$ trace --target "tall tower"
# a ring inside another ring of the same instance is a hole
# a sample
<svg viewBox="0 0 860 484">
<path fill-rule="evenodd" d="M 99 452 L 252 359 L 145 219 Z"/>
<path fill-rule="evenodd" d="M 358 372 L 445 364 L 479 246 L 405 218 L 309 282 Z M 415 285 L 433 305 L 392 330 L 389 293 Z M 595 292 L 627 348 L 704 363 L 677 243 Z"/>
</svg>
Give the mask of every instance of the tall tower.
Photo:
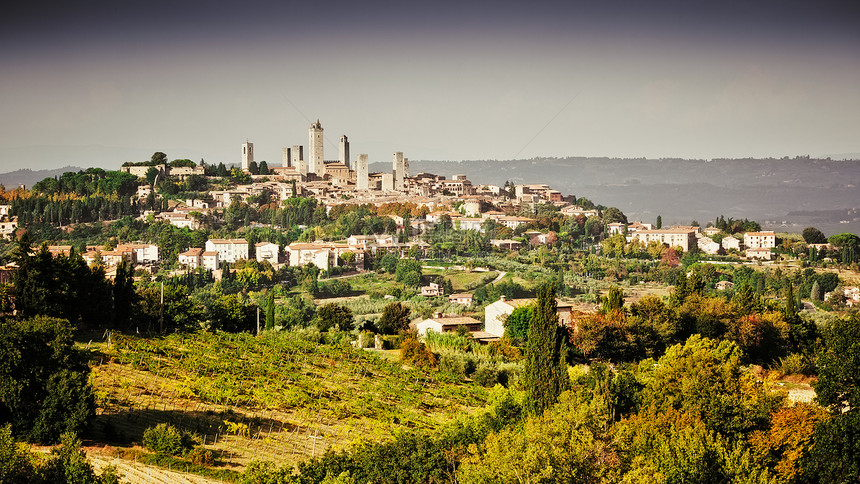
<svg viewBox="0 0 860 484">
<path fill-rule="evenodd" d="M 339 148 L 339 162 L 345 165 L 350 170 L 350 160 L 349 143 L 346 135 L 342 135 L 340 139 Z"/>
<path fill-rule="evenodd" d="M 403 152 L 395 152 L 393 156 L 394 190 L 402 190 L 404 186 L 404 182 L 405 170 L 404 163 Z"/>
<path fill-rule="evenodd" d="M 249 165 L 254 161 L 253 144 L 247 141 L 242 144 L 242 170 L 247 172 L 249 169 Z"/>
<path fill-rule="evenodd" d="M 324 146 L 323 129 L 318 119 L 317 122 L 312 124 L 309 129 L 309 146 L 308 171 L 322 177 L 325 171 L 324 166 L 323 148 Z"/>
<path fill-rule="evenodd" d="M 359 154 L 358 156 L 356 170 L 356 190 L 368 190 L 369 184 L 368 161 L 368 154 Z"/>
<path fill-rule="evenodd" d="M 283 147 L 282 150 L 282 167 L 286 168 L 291 166 L 291 149 L 287 147 Z"/>
<path fill-rule="evenodd" d="M 291 162 L 292 166 L 296 168 L 299 173 L 304 176 L 308 174 L 307 168 L 307 164 L 304 159 L 303 146 L 299 145 L 291 147 Z"/>
</svg>

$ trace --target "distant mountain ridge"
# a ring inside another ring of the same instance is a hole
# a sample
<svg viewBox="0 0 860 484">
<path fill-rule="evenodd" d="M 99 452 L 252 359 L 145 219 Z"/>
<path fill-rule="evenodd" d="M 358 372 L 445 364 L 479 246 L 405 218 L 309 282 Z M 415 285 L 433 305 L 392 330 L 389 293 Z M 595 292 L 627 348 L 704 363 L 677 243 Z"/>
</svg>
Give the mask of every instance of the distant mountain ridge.
<svg viewBox="0 0 860 484">
<path fill-rule="evenodd" d="M 38 170 L 22 169 L 6 173 L 0 173 L 0 183 L 10 190 L 15 188 L 23 184 L 29 189 L 36 183 L 46 178 L 58 176 L 66 172 L 77 172 L 83 169 L 75 166 L 67 166 L 55 169 Z"/>
</svg>

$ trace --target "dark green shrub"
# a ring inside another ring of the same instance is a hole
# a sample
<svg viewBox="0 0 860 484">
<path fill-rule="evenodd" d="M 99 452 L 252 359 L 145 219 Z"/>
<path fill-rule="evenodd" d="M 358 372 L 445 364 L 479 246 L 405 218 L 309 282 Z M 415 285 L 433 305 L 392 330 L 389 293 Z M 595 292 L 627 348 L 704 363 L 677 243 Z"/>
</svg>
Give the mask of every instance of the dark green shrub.
<svg viewBox="0 0 860 484">
<path fill-rule="evenodd" d="M 465 370 L 465 363 L 463 357 L 455 353 L 445 352 L 440 355 L 438 367 L 439 371 L 448 373 L 462 377 L 466 377 Z"/>
<path fill-rule="evenodd" d="M 215 461 L 215 453 L 211 450 L 205 448 L 201 446 L 195 446 L 189 453 L 187 457 L 194 464 L 202 466 L 210 466 L 214 465 Z"/>
<path fill-rule="evenodd" d="M 143 435 L 143 444 L 145 448 L 160 455 L 183 455 L 185 451 L 191 447 L 189 439 L 185 436 L 177 429 L 171 425 L 162 423 L 146 429 Z"/>
<path fill-rule="evenodd" d="M 498 370 L 493 366 L 482 364 L 477 369 L 472 377 L 474 382 L 485 387 L 493 387 L 498 381 Z"/>
</svg>

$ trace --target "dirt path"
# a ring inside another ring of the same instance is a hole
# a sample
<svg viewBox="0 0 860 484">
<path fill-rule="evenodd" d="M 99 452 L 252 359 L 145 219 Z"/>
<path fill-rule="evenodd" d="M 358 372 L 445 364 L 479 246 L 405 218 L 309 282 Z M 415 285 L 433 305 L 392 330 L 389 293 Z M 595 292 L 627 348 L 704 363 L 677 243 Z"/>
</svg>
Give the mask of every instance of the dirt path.
<svg viewBox="0 0 860 484">
<path fill-rule="evenodd" d="M 499 275 L 491 282 L 494 283 L 494 284 L 499 282 L 506 274 L 508 273 L 504 271 L 500 271 Z"/>
<path fill-rule="evenodd" d="M 148 484 L 152 483 L 175 484 L 217 484 L 223 481 L 203 477 L 193 474 L 174 471 L 114 457 L 104 456 L 95 451 L 91 451 L 86 455 L 98 474 L 105 467 L 109 465 L 115 466 L 122 478 L 122 482 L 130 484 Z"/>
</svg>

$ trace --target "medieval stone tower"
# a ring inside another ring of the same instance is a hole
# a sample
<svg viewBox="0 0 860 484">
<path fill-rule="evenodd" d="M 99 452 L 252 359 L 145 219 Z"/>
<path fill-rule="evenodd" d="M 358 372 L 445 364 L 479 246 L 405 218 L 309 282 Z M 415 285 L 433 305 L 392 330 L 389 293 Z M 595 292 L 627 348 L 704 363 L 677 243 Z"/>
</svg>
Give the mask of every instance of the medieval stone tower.
<svg viewBox="0 0 860 484">
<path fill-rule="evenodd" d="M 368 159 L 368 154 L 359 154 L 358 156 L 356 170 L 356 190 L 368 190 L 369 186 Z"/>
<path fill-rule="evenodd" d="M 248 171 L 250 163 L 254 161 L 253 147 L 253 143 L 247 141 L 242 144 L 242 163 L 241 167 L 243 171 Z"/>
<path fill-rule="evenodd" d="M 395 152 L 393 155 L 393 164 L 394 186 L 394 190 L 403 190 L 404 186 L 405 170 L 403 152 Z"/>
<path fill-rule="evenodd" d="M 349 143 L 346 135 L 342 135 L 340 139 L 339 146 L 339 162 L 345 165 L 349 171 L 350 168 L 350 162 Z"/>
<path fill-rule="evenodd" d="M 308 171 L 313 173 L 321 177 L 325 174 L 324 159 L 323 151 L 324 145 L 323 128 L 318 120 L 309 127 L 309 142 Z"/>
</svg>

